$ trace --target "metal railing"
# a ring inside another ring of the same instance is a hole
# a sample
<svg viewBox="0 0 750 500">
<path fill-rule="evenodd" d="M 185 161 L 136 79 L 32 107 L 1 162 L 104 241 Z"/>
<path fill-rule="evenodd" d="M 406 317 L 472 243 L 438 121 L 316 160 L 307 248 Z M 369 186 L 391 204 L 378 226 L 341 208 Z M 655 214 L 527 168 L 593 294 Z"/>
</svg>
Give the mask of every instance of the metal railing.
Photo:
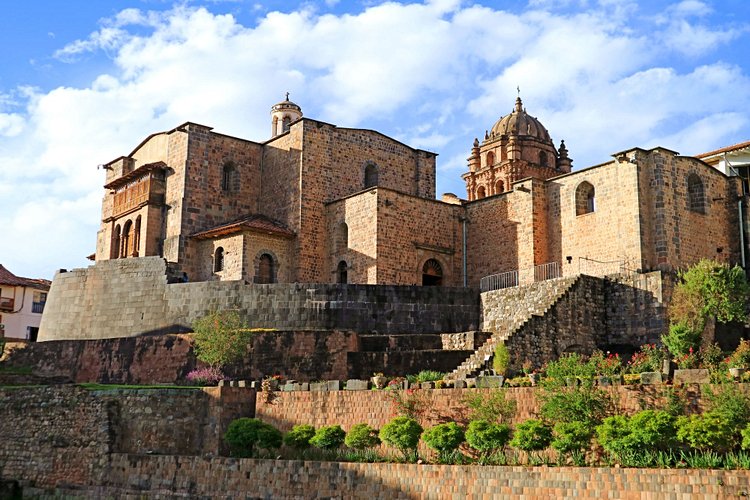
<svg viewBox="0 0 750 500">
<path fill-rule="evenodd" d="M 480 280 L 480 291 L 483 292 L 519 286 L 520 284 L 524 284 L 558 278 L 562 277 L 560 266 L 558 262 L 550 262 L 522 270 L 517 270 L 486 276 Z"/>
<path fill-rule="evenodd" d="M 620 260 L 608 261 L 602 261 L 585 257 L 579 257 L 578 264 L 578 270 L 579 274 L 584 274 L 592 276 L 604 276 L 616 274 L 623 274 L 636 271 L 627 268 L 625 261 Z"/>
<path fill-rule="evenodd" d="M 32 313 L 42 314 L 44 309 L 45 303 L 46 302 L 33 302 L 32 305 Z"/>
</svg>

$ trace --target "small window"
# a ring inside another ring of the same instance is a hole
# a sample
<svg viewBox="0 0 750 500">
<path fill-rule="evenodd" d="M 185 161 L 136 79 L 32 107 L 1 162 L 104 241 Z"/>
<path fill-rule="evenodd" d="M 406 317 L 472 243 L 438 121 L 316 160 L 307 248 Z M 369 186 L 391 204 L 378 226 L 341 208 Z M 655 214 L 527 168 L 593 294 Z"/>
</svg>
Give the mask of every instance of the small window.
<svg viewBox="0 0 750 500">
<path fill-rule="evenodd" d="M 289 116 L 284 116 L 282 120 L 283 132 L 287 132 L 290 128 L 290 126 L 291 120 Z"/>
<path fill-rule="evenodd" d="M 134 228 L 133 243 L 133 250 L 132 255 L 136 257 L 139 256 L 140 243 L 141 223 L 141 216 L 139 215 L 136 219 Z"/>
<path fill-rule="evenodd" d="M 128 257 L 132 254 L 133 236 L 133 226 L 132 221 L 129 220 L 124 223 L 121 244 L 120 257 Z"/>
<path fill-rule="evenodd" d="M 378 180 L 379 174 L 377 165 L 373 163 L 368 163 L 365 168 L 364 177 L 364 188 L 369 188 L 378 185 Z"/>
<path fill-rule="evenodd" d="M 486 197 L 486 191 L 484 186 L 480 186 L 477 188 L 476 195 L 476 199 L 481 199 Z"/>
<path fill-rule="evenodd" d="M 258 259 L 256 276 L 255 277 L 255 283 L 262 284 L 267 284 L 276 283 L 276 264 L 273 256 L 268 253 L 262 253 Z"/>
<path fill-rule="evenodd" d="M 688 197 L 689 209 L 692 211 L 704 214 L 706 213 L 704 187 L 700 178 L 695 174 L 690 174 L 688 177 Z"/>
<path fill-rule="evenodd" d="M 496 194 L 499 194 L 504 192 L 504 184 L 502 180 L 498 180 L 496 184 Z"/>
<path fill-rule="evenodd" d="M 578 216 L 594 212 L 595 210 L 595 190 L 593 185 L 586 181 L 584 181 L 577 187 L 575 196 L 576 210 L 576 215 Z"/>
<path fill-rule="evenodd" d="M 337 267 L 337 282 L 340 284 L 346 284 L 348 281 L 348 267 L 346 261 L 340 261 Z"/>
<path fill-rule="evenodd" d="M 442 286 L 443 274 L 442 267 L 436 259 L 429 259 L 424 263 L 422 270 L 422 286 Z"/>
<path fill-rule="evenodd" d="M 490 152 L 487 153 L 486 158 L 486 166 L 489 167 L 493 166 L 495 163 L 495 157 L 494 153 L 490 151 Z"/>
<path fill-rule="evenodd" d="M 120 257 L 121 233 L 121 228 L 119 224 L 115 226 L 112 238 L 111 244 L 110 259 L 116 259 Z"/>
<path fill-rule="evenodd" d="M 215 250 L 214 257 L 214 272 L 219 272 L 223 271 L 224 267 L 224 251 L 223 247 L 219 247 Z"/>
<path fill-rule="evenodd" d="M 543 167 L 547 167 L 548 165 L 548 157 L 547 152 L 543 151 L 540 151 L 539 156 L 539 161 L 541 166 Z"/>
<path fill-rule="evenodd" d="M 345 222 L 341 222 L 337 227 L 335 238 L 335 246 L 336 252 L 342 252 L 348 250 L 348 226 Z"/>
<path fill-rule="evenodd" d="M 222 190 L 226 192 L 230 192 L 234 190 L 235 166 L 231 162 L 224 164 L 222 171 L 222 181 L 221 186 Z"/>
</svg>

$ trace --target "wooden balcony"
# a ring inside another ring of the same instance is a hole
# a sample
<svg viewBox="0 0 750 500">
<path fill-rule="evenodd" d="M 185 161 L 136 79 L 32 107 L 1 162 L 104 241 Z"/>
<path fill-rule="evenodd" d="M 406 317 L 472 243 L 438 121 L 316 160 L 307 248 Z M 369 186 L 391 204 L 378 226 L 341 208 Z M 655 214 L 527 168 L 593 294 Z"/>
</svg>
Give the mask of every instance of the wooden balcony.
<svg viewBox="0 0 750 500">
<path fill-rule="evenodd" d="M 4 297 L 0 297 L 0 311 L 12 312 L 14 309 L 14 299 L 12 298 Z"/>
</svg>

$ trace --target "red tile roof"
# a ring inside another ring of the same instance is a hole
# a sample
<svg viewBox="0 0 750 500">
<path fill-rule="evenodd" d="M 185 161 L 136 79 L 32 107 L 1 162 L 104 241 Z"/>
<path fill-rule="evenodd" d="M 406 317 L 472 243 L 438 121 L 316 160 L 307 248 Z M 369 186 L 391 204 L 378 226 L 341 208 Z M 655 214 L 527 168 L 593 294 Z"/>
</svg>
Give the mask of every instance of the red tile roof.
<svg viewBox="0 0 750 500">
<path fill-rule="evenodd" d="M 223 224 L 210 229 L 193 234 L 191 238 L 200 239 L 208 239 L 229 234 L 240 232 L 245 230 L 276 235 L 287 238 L 292 238 L 296 234 L 282 224 L 263 215 L 258 214 L 254 214 L 235 221 Z"/>
<path fill-rule="evenodd" d="M 696 155 L 694 156 L 699 159 L 711 156 L 744 148 L 750 146 L 750 141 L 740 143 L 725 147 L 712 151 Z"/>
<path fill-rule="evenodd" d="M 41 289 L 49 289 L 51 283 L 49 280 L 41 279 L 34 279 L 19 277 L 13 274 L 0 264 L 0 285 L 19 286 Z"/>
</svg>

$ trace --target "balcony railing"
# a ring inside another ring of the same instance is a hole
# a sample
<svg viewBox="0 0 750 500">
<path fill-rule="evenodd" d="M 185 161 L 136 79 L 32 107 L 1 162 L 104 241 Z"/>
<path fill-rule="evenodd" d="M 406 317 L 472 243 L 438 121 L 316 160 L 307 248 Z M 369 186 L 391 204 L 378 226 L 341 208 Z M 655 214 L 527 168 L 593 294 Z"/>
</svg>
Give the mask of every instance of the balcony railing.
<svg viewBox="0 0 750 500">
<path fill-rule="evenodd" d="M 4 297 L 0 297 L 0 311 L 13 311 L 14 307 L 14 299 L 12 298 Z"/>
<path fill-rule="evenodd" d="M 562 276 L 559 263 L 555 262 L 550 262 L 522 270 L 515 270 L 484 277 L 480 281 L 480 290 L 483 292 L 513 287 L 534 282 L 558 278 Z"/>
<path fill-rule="evenodd" d="M 32 305 L 32 313 L 42 314 L 45 306 L 45 302 L 33 302 Z"/>
</svg>

